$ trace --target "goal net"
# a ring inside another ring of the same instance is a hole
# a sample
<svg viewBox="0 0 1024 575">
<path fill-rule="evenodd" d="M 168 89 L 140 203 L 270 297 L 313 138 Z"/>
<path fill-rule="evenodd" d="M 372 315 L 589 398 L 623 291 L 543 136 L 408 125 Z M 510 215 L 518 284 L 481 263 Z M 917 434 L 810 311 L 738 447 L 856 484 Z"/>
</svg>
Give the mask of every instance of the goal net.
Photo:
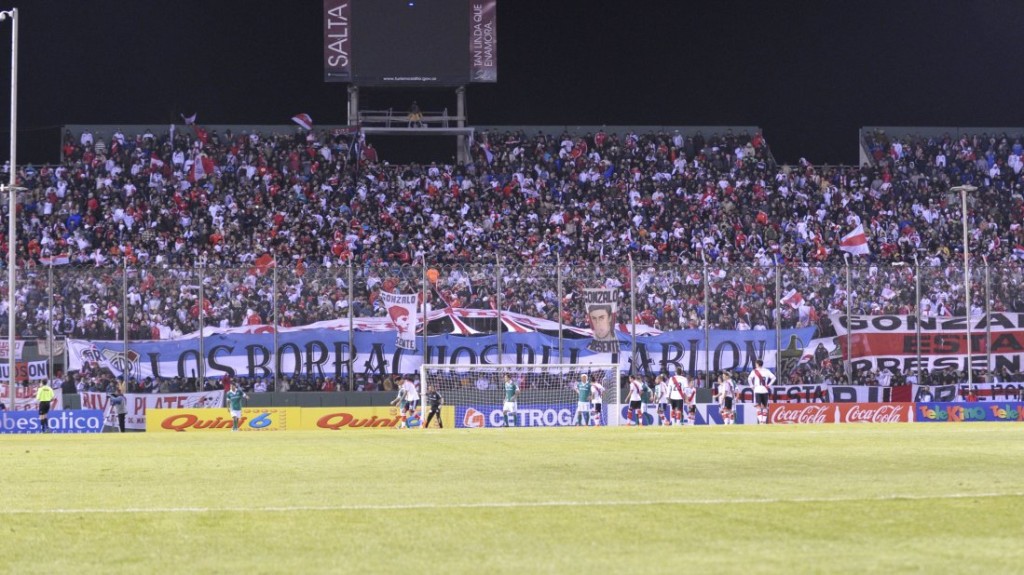
<svg viewBox="0 0 1024 575">
<path fill-rule="evenodd" d="M 609 411 L 619 404 L 621 377 L 620 366 L 611 364 L 561 365 L 425 365 L 421 367 L 421 395 L 425 398 L 432 388 L 442 395 L 445 405 L 455 406 L 455 427 L 477 428 L 482 427 L 501 427 L 505 425 L 527 427 L 541 427 L 582 425 L 606 425 L 609 420 Z M 588 409 L 583 413 L 577 413 L 581 386 L 585 394 L 589 387 Z M 514 405 L 506 405 L 506 400 L 510 395 Z"/>
</svg>

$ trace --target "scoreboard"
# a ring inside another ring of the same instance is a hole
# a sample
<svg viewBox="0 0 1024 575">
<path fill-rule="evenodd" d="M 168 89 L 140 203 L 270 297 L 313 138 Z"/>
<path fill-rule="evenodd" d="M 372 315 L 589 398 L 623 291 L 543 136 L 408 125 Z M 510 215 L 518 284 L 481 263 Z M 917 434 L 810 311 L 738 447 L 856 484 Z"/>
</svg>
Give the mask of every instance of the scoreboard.
<svg viewBox="0 0 1024 575">
<path fill-rule="evenodd" d="M 497 33 L 496 0 L 324 0 L 324 79 L 329 82 L 344 82 L 362 86 L 454 86 L 472 83 L 497 81 Z"/>
</svg>

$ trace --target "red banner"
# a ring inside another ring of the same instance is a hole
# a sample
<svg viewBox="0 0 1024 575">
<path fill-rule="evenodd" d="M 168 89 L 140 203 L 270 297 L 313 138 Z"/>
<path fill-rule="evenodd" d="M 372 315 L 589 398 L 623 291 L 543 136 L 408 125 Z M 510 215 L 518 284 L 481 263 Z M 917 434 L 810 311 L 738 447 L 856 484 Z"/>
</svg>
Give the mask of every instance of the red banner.
<svg viewBox="0 0 1024 575">
<path fill-rule="evenodd" d="M 891 423 L 912 421 L 914 403 L 868 403 L 853 403 L 791 404 L 773 404 L 769 406 L 769 421 L 774 424 L 823 423 Z"/>
<path fill-rule="evenodd" d="M 835 423 L 839 410 L 838 404 L 770 404 L 769 409 L 769 421 L 773 424 L 824 423 Z"/>
<path fill-rule="evenodd" d="M 830 317 L 839 337 L 835 340 L 841 348 L 839 355 L 850 358 L 850 364 L 855 371 L 873 370 L 914 371 L 918 369 L 937 370 L 952 368 L 962 371 L 970 364 L 975 369 L 984 368 L 997 370 L 1003 367 L 1018 373 L 1024 365 L 1024 313 L 990 313 L 971 317 L 969 323 L 965 317 L 918 317 L 905 315 L 854 315 L 848 318 L 842 314 L 834 314 Z M 966 357 L 969 346 L 972 352 L 970 360 Z M 970 333 L 970 347 L 968 343 L 968 329 Z"/>
<path fill-rule="evenodd" d="M 884 423 L 911 422 L 914 407 L 914 403 L 854 403 L 850 404 L 838 404 L 838 423 Z"/>
</svg>

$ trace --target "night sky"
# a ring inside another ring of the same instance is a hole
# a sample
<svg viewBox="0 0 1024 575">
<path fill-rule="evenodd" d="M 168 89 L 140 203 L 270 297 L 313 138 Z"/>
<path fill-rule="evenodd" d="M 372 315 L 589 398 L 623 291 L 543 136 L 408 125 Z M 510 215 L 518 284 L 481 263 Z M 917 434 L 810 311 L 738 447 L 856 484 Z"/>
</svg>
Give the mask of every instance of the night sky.
<svg viewBox="0 0 1024 575">
<path fill-rule="evenodd" d="M 803 156 L 816 163 L 857 163 L 856 129 L 865 125 L 1020 126 L 1024 107 L 1024 1 L 914 2 L 806 2 L 525 0 L 499 0 L 498 19 L 499 83 L 469 86 L 468 97 L 471 124 L 615 124 L 702 125 L 747 124 L 762 126 L 778 160 L 789 163 Z M 53 160 L 58 126 L 65 123 L 167 123 L 181 112 L 197 112 L 204 123 L 287 123 L 295 113 L 307 112 L 319 123 L 344 123 L 346 85 L 323 82 L 322 0 L 256 1 L 29 0 L 0 3 L 4 10 L 16 4 L 20 9 L 19 162 Z M 451 90 L 363 92 L 363 108 L 406 106 L 415 97 L 424 109 L 455 106 Z M 10 22 L 0 23 L 0 110 L 9 110 Z M 3 129 L 10 122 L 5 112 L 0 118 Z"/>
</svg>

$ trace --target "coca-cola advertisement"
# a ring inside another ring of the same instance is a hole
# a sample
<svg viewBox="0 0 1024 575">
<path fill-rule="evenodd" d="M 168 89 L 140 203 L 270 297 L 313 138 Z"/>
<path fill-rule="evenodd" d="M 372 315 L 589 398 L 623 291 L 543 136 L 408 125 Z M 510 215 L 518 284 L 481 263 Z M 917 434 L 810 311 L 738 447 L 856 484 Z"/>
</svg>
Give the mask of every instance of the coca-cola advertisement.
<svg viewBox="0 0 1024 575">
<path fill-rule="evenodd" d="M 836 423 L 839 411 L 839 404 L 771 404 L 769 408 L 769 420 L 771 424 L 789 424 Z"/>
<path fill-rule="evenodd" d="M 839 408 L 838 423 L 904 423 L 912 421 L 912 416 L 914 407 L 914 403 L 854 403 L 850 404 L 837 404 Z"/>
<path fill-rule="evenodd" d="M 885 423 L 908 422 L 913 420 L 914 403 L 896 403 L 859 402 L 855 403 L 793 404 L 772 404 L 769 408 L 769 421 L 773 424 L 833 423 Z"/>
</svg>

